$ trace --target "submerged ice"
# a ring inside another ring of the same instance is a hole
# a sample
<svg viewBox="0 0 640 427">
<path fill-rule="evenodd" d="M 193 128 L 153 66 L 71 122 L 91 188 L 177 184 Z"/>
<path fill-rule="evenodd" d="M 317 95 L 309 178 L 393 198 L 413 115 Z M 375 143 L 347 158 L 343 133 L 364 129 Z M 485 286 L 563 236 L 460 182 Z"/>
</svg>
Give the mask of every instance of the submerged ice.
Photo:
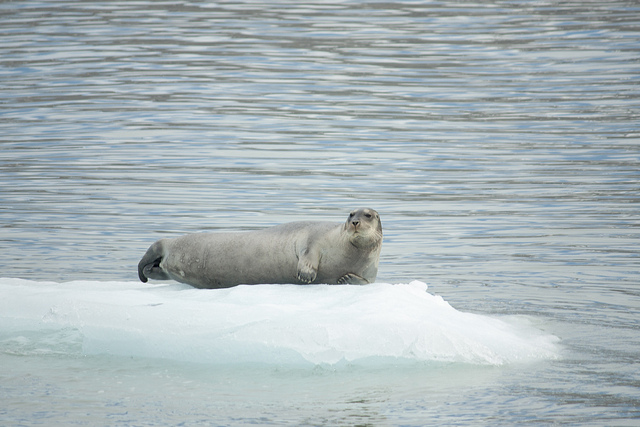
<svg viewBox="0 0 640 427">
<path fill-rule="evenodd" d="M 197 290 L 184 285 L 152 285 L 129 282 L 107 282 L 81 281 L 62 283 L 47 283 L 13 279 L 0 279 L 0 352 L 20 354 L 39 353 L 101 354 L 162 358 L 183 361 L 214 363 L 336 364 L 342 362 L 381 360 L 436 361 L 497 365 L 558 357 L 557 339 L 520 321 L 458 311 L 439 296 L 428 293 L 426 284 L 416 281 L 406 284 L 375 284 L 364 286 L 315 285 L 311 286 L 281 285 L 242 286 L 217 290 Z"/>
</svg>

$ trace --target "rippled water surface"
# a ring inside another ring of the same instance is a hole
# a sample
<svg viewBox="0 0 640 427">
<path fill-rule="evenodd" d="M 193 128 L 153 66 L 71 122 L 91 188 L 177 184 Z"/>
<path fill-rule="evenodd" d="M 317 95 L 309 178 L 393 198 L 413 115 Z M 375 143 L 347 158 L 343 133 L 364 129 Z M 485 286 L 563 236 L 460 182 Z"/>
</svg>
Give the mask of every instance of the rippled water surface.
<svg viewBox="0 0 640 427">
<path fill-rule="evenodd" d="M 184 366 L 174 361 L 65 356 L 65 352 L 16 354 L 0 346 L 0 420 L 3 424 L 68 423 L 224 425 L 262 424 L 289 425 L 495 425 L 534 424 L 633 425 L 640 416 L 640 125 L 640 6 L 634 1 L 375 2 L 331 0 L 309 4 L 295 2 L 7 1 L 0 6 L 0 276 L 35 281 L 135 281 L 137 260 L 155 239 L 203 230 L 247 230 L 298 219 L 343 220 L 353 207 L 370 206 L 380 211 L 385 233 L 378 280 L 394 284 L 420 280 L 457 309 L 492 316 L 523 315 L 561 341 L 563 357 L 529 366 L 480 367 L 466 364 L 398 366 L 390 370 L 359 366 L 302 368 Z M 69 341 L 64 335 L 51 348 Z"/>
</svg>

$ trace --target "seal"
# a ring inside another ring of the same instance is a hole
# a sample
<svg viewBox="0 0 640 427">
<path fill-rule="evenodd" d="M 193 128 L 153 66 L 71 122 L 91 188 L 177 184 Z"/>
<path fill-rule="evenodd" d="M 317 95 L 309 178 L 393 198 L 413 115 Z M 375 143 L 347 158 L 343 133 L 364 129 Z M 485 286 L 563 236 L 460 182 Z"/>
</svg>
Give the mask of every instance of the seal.
<svg viewBox="0 0 640 427">
<path fill-rule="evenodd" d="M 382 228 L 379 213 L 369 207 L 351 211 L 345 223 L 306 221 L 287 223 L 257 231 L 225 233 L 196 233 L 174 238 L 161 239 L 152 244 L 138 264 L 138 274 L 141 281 L 171 279 L 199 288 L 224 288 L 245 284 L 364 284 L 375 282 L 382 242 Z"/>
</svg>

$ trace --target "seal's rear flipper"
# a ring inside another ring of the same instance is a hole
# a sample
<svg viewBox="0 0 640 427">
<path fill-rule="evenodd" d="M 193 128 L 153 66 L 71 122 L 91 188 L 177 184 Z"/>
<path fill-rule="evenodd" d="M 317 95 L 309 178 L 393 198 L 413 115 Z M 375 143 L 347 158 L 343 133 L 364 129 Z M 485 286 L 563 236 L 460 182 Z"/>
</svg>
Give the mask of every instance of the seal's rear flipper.
<svg viewBox="0 0 640 427">
<path fill-rule="evenodd" d="M 167 280 L 171 279 L 161 267 L 160 264 L 164 256 L 162 248 L 162 241 L 158 241 L 151 245 L 141 260 L 138 265 L 138 274 L 141 281 L 145 283 L 150 279 L 161 280 Z"/>
</svg>

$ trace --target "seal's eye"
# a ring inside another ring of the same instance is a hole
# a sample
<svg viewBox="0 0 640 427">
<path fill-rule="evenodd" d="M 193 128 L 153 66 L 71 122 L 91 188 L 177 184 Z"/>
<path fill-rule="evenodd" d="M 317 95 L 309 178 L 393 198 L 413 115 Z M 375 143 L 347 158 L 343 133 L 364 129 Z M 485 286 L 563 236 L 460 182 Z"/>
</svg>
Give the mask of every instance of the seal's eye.
<svg viewBox="0 0 640 427">
<path fill-rule="evenodd" d="M 365 214 L 365 217 L 370 219 L 372 216 L 371 214 Z"/>
<path fill-rule="evenodd" d="M 352 211 L 349 215 L 350 218 L 354 216 L 356 214 L 353 212 Z"/>
</svg>

